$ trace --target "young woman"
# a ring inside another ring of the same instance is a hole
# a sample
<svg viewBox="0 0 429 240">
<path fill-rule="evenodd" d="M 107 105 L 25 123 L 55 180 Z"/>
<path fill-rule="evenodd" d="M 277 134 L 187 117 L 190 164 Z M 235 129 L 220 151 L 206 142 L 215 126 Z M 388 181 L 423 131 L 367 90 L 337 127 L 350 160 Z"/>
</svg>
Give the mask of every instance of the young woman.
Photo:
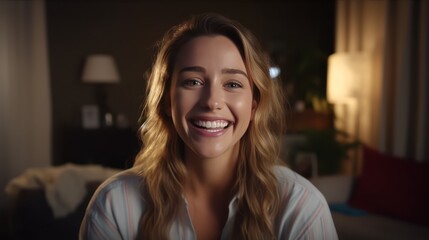
<svg viewBox="0 0 429 240">
<path fill-rule="evenodd" d="M 287 168 L 279 165 L 279 138 L 283 129 L 283 101 L 276 81 L 269 79 L 268 62 L 253 35 L 239 24 L 216 14 L 205 14 L 196 16 L 168 31 L 162 40 L 149 79 L 144 114 L 145 122 L 139 130 L 144 146 L 137 157 L 134 167 L 109 179 L 94 194 L 81 227 L 80 238 L 85 239 L 312 239 L 336 239 L 337 235 L 327 203 L 321 194 L 307 181 Z"/>
</svg>

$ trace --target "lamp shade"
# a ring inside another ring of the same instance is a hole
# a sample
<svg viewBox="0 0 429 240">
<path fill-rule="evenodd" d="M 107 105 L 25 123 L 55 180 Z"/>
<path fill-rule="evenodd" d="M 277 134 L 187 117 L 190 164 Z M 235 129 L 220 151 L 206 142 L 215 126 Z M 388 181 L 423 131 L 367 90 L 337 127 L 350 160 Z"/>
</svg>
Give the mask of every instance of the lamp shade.
<svg viewBox="0 0 429 240">
<path fill-rule="evenodd" d="M 91 55 L 87 57 L 84 67 L 83 72 L 82 78 L 83 82 L 88 83 L 120 83 L 120 78 L 115 60 L 112 55 L 100 54 L 94 54 L 96 55 Z"/>
<path fill-rule="evenodd" d="M 334 102 L 345 102 L 351 99 L 358 99 L 362 88 L 370 77 L 371 73 L 371 60 L 369 54 L 358 52 L 356 53 L 336 53 L 329 56 L 328 61 L 328 73 L 327 77 L 328 81 L 327 86 L 327 96 L 329 101 Z"/>
</svg>

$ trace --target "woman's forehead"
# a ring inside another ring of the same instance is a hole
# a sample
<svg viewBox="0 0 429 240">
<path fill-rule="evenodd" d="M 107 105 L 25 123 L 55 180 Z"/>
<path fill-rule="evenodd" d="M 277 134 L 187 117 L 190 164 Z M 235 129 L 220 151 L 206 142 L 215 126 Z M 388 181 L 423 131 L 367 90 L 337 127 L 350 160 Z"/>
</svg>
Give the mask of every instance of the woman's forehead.
<svg viewBox="0 0 429 240">
<path fill-rule="evenodd" d="M 247 73 L 245 65 L 239 50 L 235 44 L 228 38 L 222 35 L 210 35 L 206 36 L 201 36 L 193 38 L 184 44 L 178 51 L 174 64 L 175 72 L 184 67 L 199 66 L 204 68 L 208 67 L 221 68 L 231 68 L 238 69 Z"/>
</svg>

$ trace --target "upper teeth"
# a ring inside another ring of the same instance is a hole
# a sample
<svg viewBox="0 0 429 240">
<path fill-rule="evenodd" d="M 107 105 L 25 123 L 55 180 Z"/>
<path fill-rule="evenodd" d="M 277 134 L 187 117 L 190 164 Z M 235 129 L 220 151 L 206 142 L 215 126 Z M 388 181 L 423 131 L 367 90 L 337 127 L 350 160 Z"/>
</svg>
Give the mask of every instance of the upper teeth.
<svg viewBox="0 0 429 240">
<path fill-rule="evenodd" d="M 221 120 L 213 121 L 206 121 L 198 120 L 193 122 L 198 126 L 206 128 L 225 128 L 228 124 L 228 122 L 226 121 Z"/>
</svg>

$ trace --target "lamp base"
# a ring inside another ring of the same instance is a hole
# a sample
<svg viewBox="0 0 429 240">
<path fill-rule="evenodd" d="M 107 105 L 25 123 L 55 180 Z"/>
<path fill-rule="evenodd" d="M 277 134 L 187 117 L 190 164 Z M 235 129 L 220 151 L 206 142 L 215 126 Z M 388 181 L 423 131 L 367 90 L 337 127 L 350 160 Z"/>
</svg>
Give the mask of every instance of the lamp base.
<svg viewBox="0 0 429 240">
<path fill-rule="evenodd" d="M 109 112 L 105 112 L 104 114 L 100 114 L 101 118 L 101 126 L 104 127 L 113 127 L 113 125 L 114 127 L 113 114 Z"/>
<path fill-rule="evenodd" d="M 96 98 L 98 107 L 99 107 L 99 115 L 100 127 L 102 128 L 109 127 L 113 127 L 114 125 L 114 119 L 113 115 L 108 106 L 107 101 L 107 96 L 105 86 L 106 88 L 105 84 L 98 84 L 96 85 L 95 94 Z"/>
</svg>

